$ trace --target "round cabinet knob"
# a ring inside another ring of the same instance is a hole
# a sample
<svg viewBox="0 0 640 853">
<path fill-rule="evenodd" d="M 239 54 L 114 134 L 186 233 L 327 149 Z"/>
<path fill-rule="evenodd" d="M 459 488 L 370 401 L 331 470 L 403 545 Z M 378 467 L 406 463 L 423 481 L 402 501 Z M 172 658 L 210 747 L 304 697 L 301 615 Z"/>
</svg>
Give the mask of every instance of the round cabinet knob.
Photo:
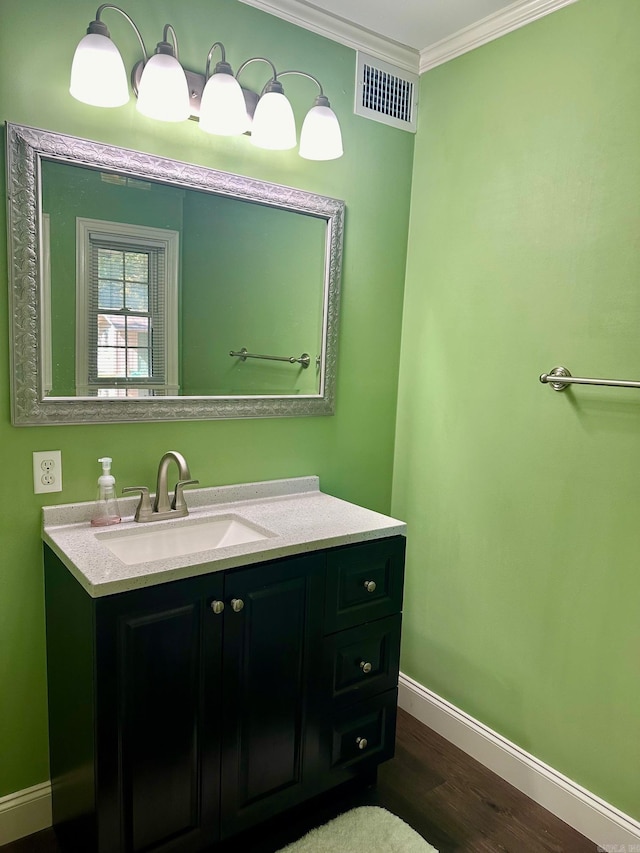
<svg viewBox="0 0 640 853">
<path fill-rule="evenodd" d="M 372 668 L 372 664 L 369 662 L 361 661 L 359 665 L 363 673 L 367 674 L 371 672 Z"/>
<path fill-rule="evenodd" d="M 369 580 L 364 582 L 364 586 L 365 590 L 369 593 L 373 593 L 376 589 L 376 585 L 375 581 Z"/>
<path fill-rule="evenodd" d="M 359 749 L 362 750 L 366 749 L 368 743 L 365 737 L 357 737 L 356 739 L 356 743 Z"/>
<path fill-rule="evenodd" d="M 222 613 L 225 607 L 224 601 L 219 600 L 213 600 L 210 605 L 212 610 L 214 614 L 218 615 Z"/>
<path fill-rule="evenodd" d="M 237 613 L 241 611 L 244 607 L 244 603 L 242 599 L 233 598 L 230 603 L 233 611 Z"/>
</svg>

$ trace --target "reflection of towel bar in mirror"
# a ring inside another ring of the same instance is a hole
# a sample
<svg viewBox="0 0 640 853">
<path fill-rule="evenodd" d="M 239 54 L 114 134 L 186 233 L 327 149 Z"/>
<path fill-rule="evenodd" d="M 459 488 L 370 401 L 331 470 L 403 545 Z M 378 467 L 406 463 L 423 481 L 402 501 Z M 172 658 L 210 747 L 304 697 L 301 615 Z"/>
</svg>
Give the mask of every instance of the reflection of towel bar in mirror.
<svg viewBox="0 0 640 853">
<path fill-rule="evenodd" d="M 544 373 L 540 375 L 540 382 L 544 384 L 548 384 L 556 391 L 562 391 L 566 389 L 569 384 L 583 384 L 618 387 L 635 388 L 640 388 L 640 381 L 573 377 L 566 367 L 558 366 L 552 369 L 548 374 Z"/>
<path fill-rule="evenodd" d="M 266 355 L 249 353 L 244 347 L 239 351 L 230 351 L 229 355 L 232 357 L 237 357 L 244 361 L 248 358 L 253 358 L 257 359 L 281 361 L 288 362 L 292 364 L 298 363 L 305 369 L 310 365 L 310 354 L 304 353 L 298 358 L 294 356 L 288 357 Z"/>
</svg>

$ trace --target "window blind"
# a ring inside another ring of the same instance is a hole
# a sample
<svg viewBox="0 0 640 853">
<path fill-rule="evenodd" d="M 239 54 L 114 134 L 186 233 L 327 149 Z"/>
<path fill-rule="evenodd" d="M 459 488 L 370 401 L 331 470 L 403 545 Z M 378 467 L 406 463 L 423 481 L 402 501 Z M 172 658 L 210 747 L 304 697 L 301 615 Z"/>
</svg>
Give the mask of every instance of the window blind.
<svg viewBox="0 0 640 853">
<path fill-rule="evenodd" d="M 166 348 L 165 310 L 166 270 L 165 251 L 160 247 L 144 246 L 137 242 L 122 240 L 111 240 L 104 236 L 90 235 L 89 281 L 87 298 L 88 318 L 88 378 L 90 386 L 101 388 L 137 389 L 156 388 L 152 393 L 158 393 L 166 382 L 165 352 Z"/>
</svg>

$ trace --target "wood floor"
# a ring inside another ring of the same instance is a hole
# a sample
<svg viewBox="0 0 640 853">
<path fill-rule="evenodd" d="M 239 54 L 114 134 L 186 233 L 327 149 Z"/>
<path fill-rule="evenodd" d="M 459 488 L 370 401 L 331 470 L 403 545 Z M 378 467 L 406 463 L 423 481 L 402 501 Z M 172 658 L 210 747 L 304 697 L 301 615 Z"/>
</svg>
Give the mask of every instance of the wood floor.
<svg viewBox="0 0 640 853">
<path fill-rule="evenodd" d="M 396 757 L 379 768 L 377 784 L 368 788 L 347 790 L 305 805 L 283 819 L 276 819 L 257 831 L 215 849 L 217 853 L 273 853 L 315 826 L 325 822 L 345 810 L 360 805 L 379 805 L 401 817 L 441 853 L 595 853 L 597 846 L 585 838 L 409 715 L 400 710 L 397 731 Z M 52 830 L 46 830 L 0 848 L 1 853 L 61 853 Z"/>
</svg>

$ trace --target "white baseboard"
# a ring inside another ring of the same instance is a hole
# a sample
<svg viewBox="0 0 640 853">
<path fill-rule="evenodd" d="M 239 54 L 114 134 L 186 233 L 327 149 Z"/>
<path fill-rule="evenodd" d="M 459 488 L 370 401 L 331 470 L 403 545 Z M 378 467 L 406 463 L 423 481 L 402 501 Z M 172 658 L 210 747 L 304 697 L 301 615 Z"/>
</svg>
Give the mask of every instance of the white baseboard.
<svg viewBox="0 0 640 853">
<path fill-rule="evenodd" d="M 51 787 L 50 782 L 44 782 L 24 790 L 11 794 L 0 799 L 0 846 L 52 826 L 51 795 Z"/>
<path fill-rule="evenodd" d="M 399 706 L 458 747 L 598 845 L 600 850 L 627 853 L 640 850 L 640 823 L 604 801 L 406 675 L 400 674 Z"/>
</svg>

